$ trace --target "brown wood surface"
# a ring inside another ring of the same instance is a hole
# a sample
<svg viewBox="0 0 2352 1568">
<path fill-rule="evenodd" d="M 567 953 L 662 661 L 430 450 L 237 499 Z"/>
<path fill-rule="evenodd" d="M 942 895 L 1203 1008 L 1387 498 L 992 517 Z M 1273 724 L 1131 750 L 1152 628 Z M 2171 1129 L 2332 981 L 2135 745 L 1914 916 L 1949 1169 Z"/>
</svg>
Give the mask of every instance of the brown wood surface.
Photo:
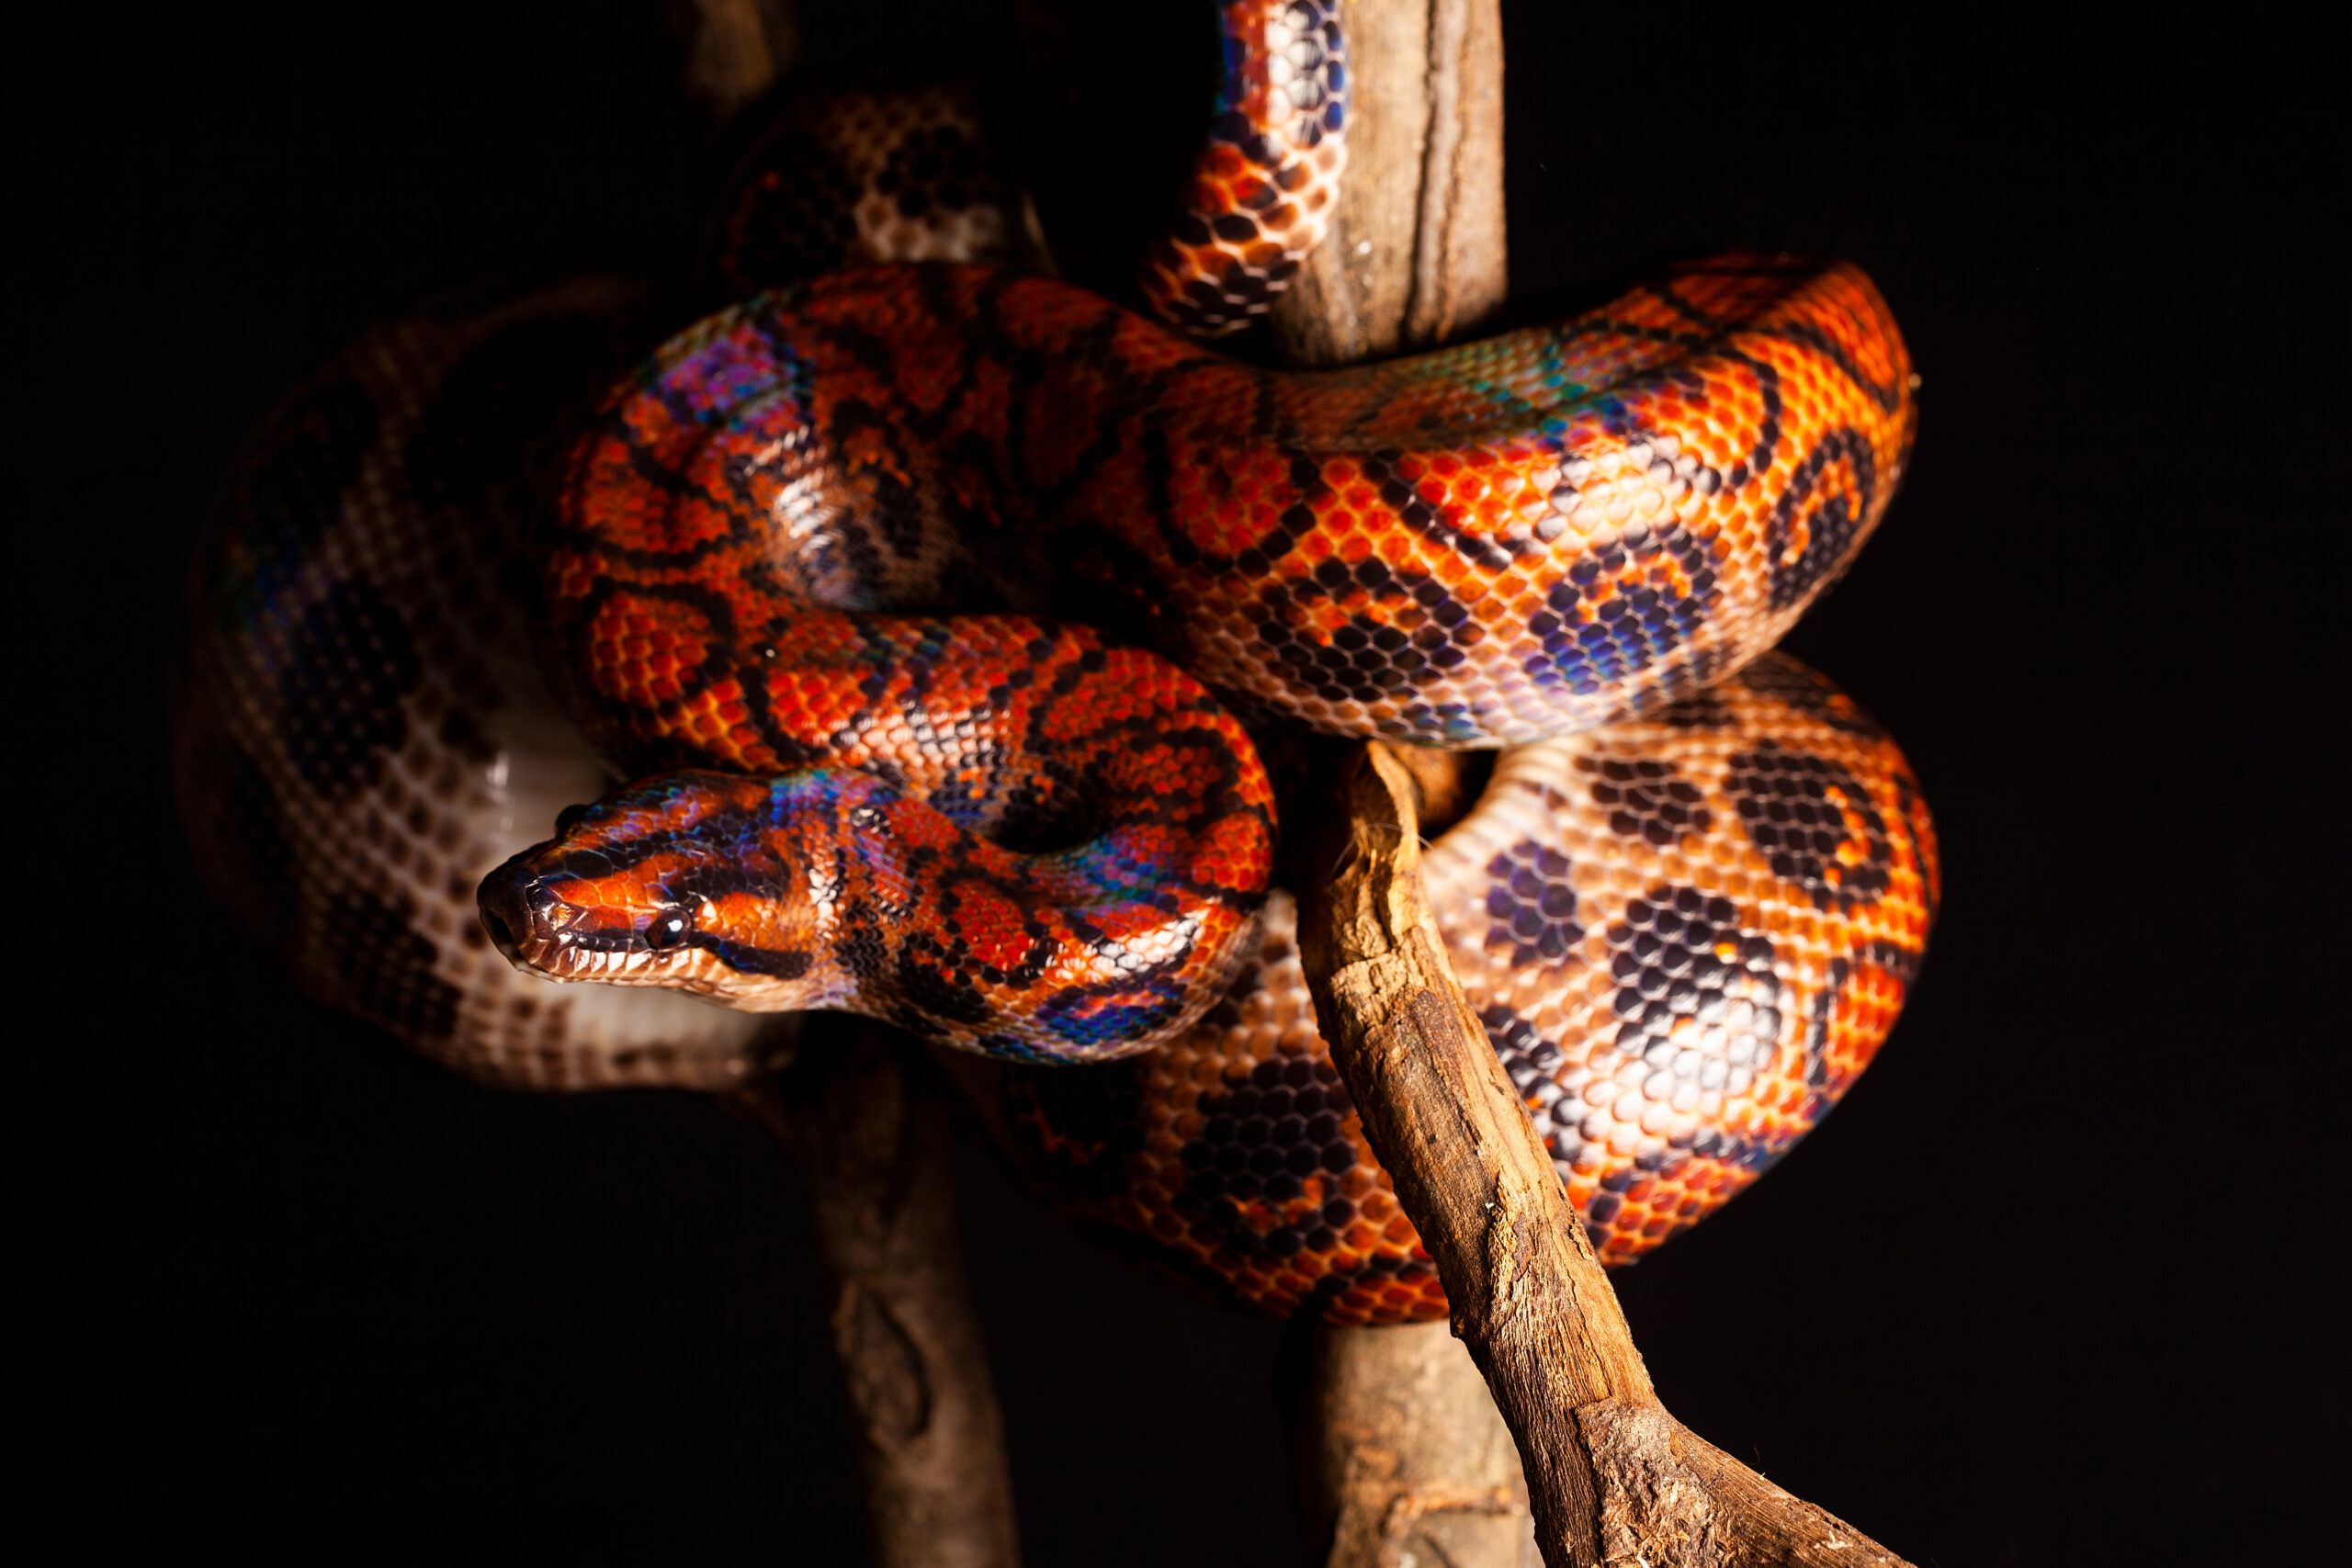
<svg viewBox="0 0 2352 1568">
<path fill-rule="evenodd" d="M 868 1020 L 826 1014 L 807 1019 L 790 1066 L 736 1091 L 732 1104 L 776 1134 L 792 1156 L 806 1186 L 831 1304 L 830 1324 L 856 1430 L 853 1434 L 876 1568 L 1018 1568 L 1019 1553 L 1001 1414 L 961 1259 L 950 1153 L 951 1125 L 933 1070 L 912 1042 Z M 791 0 L 695 0 L 686 22 L 685 85 L 719 129 L 774 86 L 799 53 L 797 17 Z"/>
<path fill-rule="evenodd" d="M 1443 1564 L 1448 1568 L 1532 1568 L 1539 1562 L 1518 1451 L 1476 1365 L 1442 1322 L 1377 1328 L 1317 1326 L 1308 1351 L 1309 1396 L 1299 1457 L 1303 1522 L 1312 1541 L 1322 1542 L 1324 1568 L 1394 1568 L 1404 1562 Z"/>
<path fill-rule="evenodd" d="M 1516 1440 L 1538 1549 L 1548 1564 L 1894 1563 L 1900 1561 L 1838 1520 L 1780 1490 L 1677 1425 L 1658 1403 L 1619 1304 L 1514 1088 L 1463 996 L 1420 891 L 1421 807 L 1450 819 L 1464 808 L 1471 782 L 1439 754 L 1372 743 L 1344 751 L 1322 821 L 1289 821 L 1285 831 L 1321 840 L 1302 856 L 1300 943 L 1321 1030 L 1403 1205 L 1436 1261 L 1461 1337 Z M 1499 311 L 1508 279 L 1502 178 L 1503 52 L 1496 0 L 1357 0 L 1346 9 L 1354 79 L 1348 174 L 1331 234 L 1273 314 L 1278 351 L 1295 365 L 1338 365 L 1453 341 Z M 1319 1482 L 1336 1522 L 1329 1568 L 1400 1562 L 1407 1537 L 1394 1525 L 1456 1492 L 1469 1495 L 1491 1468 L 1472 1401 L 1432 1373 L 1433 1359 L 1386 1348 L 1367 1330 L 1318 1342 Z M 1498 1531 L 1475 1544 L 1502 1562 Z"/>
<path fill-rule="evenodd" d="M 1412 775 L 1384 745 L 1349 750 L 1333 784 L 1335 810 L 1320 823 L 1291 824 L 1322 839 L 1307 859 L 1330 870 L 1302 889 L 1301 953 L 1323 1033 L 1402 1204 L 1434 1258 L 1453 1307 L 1452 1327 L 1470 1349 L 1518 1443 L 1544 1562 L 1557 1568 L 1573 1565 L 1895 1564 L 1903 1561 L 1833 1517 L 1783 1492 L 1675 1423 L 1657 1401 L 1621 1309 L 1515 1089 L 1461 993 L 1419 889 L 1420 835 Z"/>
<path fill-rule="evenodd" d="M 811 1017 L 792 1066 L 738 1092 L 737 1101 L 782 1138 L 804 1178 L 824 1268 L 834 1341 L 857 1430 L 854 1433 L 876 1568 L 1016 1568 L 1019 1558 L 999 1408 L 962 1265 L 956 1231 L 948 1113 L 920 1050 L 885 1028 L 856 1018 Z"/>
<path fill-rule="evenodd" d="M 790 0 L 695 0 L 681 17 L 686 33 L 684 73 L 687 90 L 717 126 L 725 126 L 793 69 L 800 51 L 797 13 Z"/>
<path fill-rule="evenodd" d="M 1496 0 L 1355 0 L 1345 11 L 1351 84 L 1348 167 L 1329 235 L 1272 312 L 1276 354 L 1294 366 L 1335 366 L 1422 348 L 1467 333 L 1502 306 L 1507 282 L 1501 169 L 1500 28 Z M 1532 1523 L 1516 1450 L 1476 1365 L 1442 1325 L 1390 1328 L 1317 1327 L 1310 1342 L 1308 1387 L 1299 1438 L 1302 1521 L 1328 1568 L 1392 1568 L 1404 1562 L 1443 1562 L 1453 1568 L 1519 1568 L 1533 1560 Z M 1458 818 L 1476 788 L 1453 752 L 1410 751 L 1422 802 L 1434 818 Z"/>
<path fill-rule="evenodd" d="M 1502 45 L 1498 0 L 1353 0 L 1342 13 L 1350 57 L 1349 162 L 1329 232 L 1272 311 L 1275 343 L 1283 360 L 1301 366 L 1341 365 L 1423 348 L 1465 336 L 1501 308 L 1508 286 L 1502 183 Z"/>
<path fill-rule="evenodd" d="M 1317 1428 L 1308 1488 L 1329 1517 L 1333 1568 L 1422 1557 L 1499 1568 L 1523 1552 L 1522 1495 L 1545 1563 L 1675 1565 L 1900 1563 L 1866 1537 L 1771 1484 L 1676 1424 L 1657 1401 L 1618 1303 L 1512 1086 L 1463 998 L 1419 891 L 1420 805 L 1452 815 L 1463 808 L 1463 774 L 1442 759 L 1369 744 L 1343 750 L 1323 818 L 1286 824 L 1309 838 L 1300 940 L 1320 1024 L 1377 1153 L 1437 1264 L 1453 1308 L 1452 1325 L 1493 1395 L 1488 1404 L 1422 1333 L 1327 1330 L 1314 1343 Z M 792 1070 L 739 1097 L 791 1145 L 811 1190 L 879 1564 L 995 1567 L 1018 1561 L 999 1416 L 957 1258 L 942 1115 L 915 1053 L 875 1026 L 848 1021 L 814 1028 Z M 1497 0 L 1355 0 L 1347 9 L 1354 81 L 1349 174 L 1329 237 L 1274 311 L 1276 351 L 1294 365 L 1339 365 L 1462 337 L 1499 310 L 1508 279 L 1501 181 L 1502 44 Z M 698 0 L 713 51 L 691 68 L 695 85 L 723 118 L 775 78 L 779 0 Z M 1518 1448 L 1521 1480 L 1493 1438 L 1497 1407 Z"/>
</svg>

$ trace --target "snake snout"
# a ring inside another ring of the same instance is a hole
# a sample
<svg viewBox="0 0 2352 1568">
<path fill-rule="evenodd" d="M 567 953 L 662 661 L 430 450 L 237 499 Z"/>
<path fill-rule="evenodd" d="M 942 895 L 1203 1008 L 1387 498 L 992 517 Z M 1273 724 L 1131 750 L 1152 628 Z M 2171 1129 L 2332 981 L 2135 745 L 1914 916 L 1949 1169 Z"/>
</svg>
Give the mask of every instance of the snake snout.
<svg viewBox="0 0 2352 1568">
<path fill-rule="evenodd" d="M 531 868 L 529 852 L 510 860 L 486 877 L 478 890 L 477 902 L 485 932 L 502 955 L 517 967 L 553 976 L 560 972 L 548 962 L 551 942 L 560 943 L 560 931 L 569 911 L 562 901 Z"/>
</svg>

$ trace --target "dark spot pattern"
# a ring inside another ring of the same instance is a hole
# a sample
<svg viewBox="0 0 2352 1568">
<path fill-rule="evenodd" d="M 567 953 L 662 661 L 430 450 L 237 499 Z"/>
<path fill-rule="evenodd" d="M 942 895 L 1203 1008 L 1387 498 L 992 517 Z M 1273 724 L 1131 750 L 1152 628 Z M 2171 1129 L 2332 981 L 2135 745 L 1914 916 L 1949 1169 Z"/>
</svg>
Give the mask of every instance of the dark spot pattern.
<svg viewBox="0 0 2352 1568">
<path fill-rule="evenodd" d="M 1749 838 L 1766 856 L 1775 874 L 1804 886 L 1818 909 L 1834 903 L 1848 908 L 1883 897 L 1892 880 L 1893 854 L 1884 820 L 1860 783 L 1843 768 L 1825 759 L 1767 741 L 1731 759 L 1724 782 Z"/>
<path fill-rule="evenodd" d="M 375 402 L 355 379 L 339 374 L 322 378 L 293 401 L 268 428 L 261 456 L 254 462 L 232 502 L 242 548 L 231 557 L 240 566 L 216 606 L 228 628 L 240 627 L 285 592 L 290 571 L 316 547 L 326 528 L 341 514 L 344 492 L 359 473 L 382 421 Z"/>
<path fill-rule="evenodd" d="M 1740 928 L 1733 901 L 1686 886 L 1657 886 L 1625 906 L 1624 918 L 1607 930 L 1611 974 L 1620 986 L 1613 1005 L 1621 1020 L 1615 1047 L 1668 1071 L 1686 1065 L 1669 1035 L 1679 1020 L 1687 1019 L 1725 1029 L 1723 1060 L 1730 1066 L 1759 1066 L 1769 1059 L 1781 1032 L 1781 987 L 1774 971 L 1775 949 L 1769 936 Z"/>
<path fill-rule="evenodd" d="M 1284 17 L 1295 35 L 1283 53 L 1292 71 L 1283 85 L 1269 86 L 1258 38 L 1224 34 L 1221 78 L 1209 149 L 1187 186 L 1188 209 L 1176 217 L 1144 284 L 1157 313 L 1191 333 L 1216 336 L 1264 313 L 1304 261 L 1295 198 L 1311 184 L 1329 181 L 1308 160 L 1315 148 L 1345 130 L 1349 76 L 1336 0 L 1296 0 Z M 1247 173 L 1231 169 L 1236 153 Z M 1221 22 L 1232 17 L 1219 6 Z"/>
<path fill-rule="evenodd" d="M 891 201 L 902 218 L 920 220 L 937 210 L 959 214 L 975 207 L 1008 207 L 1011 197 L 992 174 L 986 151 L 956 125 L 936 125 L 901 137 L 874 180 L 874 188 Z"/>
<path fill-rule="evenodd" d="M 1840 732 L 1872 739 L 1883 739 L 1884 732 L 1853 700 L 1813 670 L 1779 654 L 1766 654 L 1739 673 L 1736 680 L 1751 691 L 1781 700 L 1804 714 Z"/>
<path fill-rule="evenodd" d="M 1712 686 L 1649 715 L 1651 721 L 1685 730 L 1726 728 L 1736 722 L 1732 709 Z"/>
<path fill-rule="evenodd" d="M 1699 788 L 1681 777 L 1673 764 L 1646 759 L 1593 758 L 1578 757 L 1577 769 L 1595 776 L 1589 789 L 1592 801 L 1609 813 L 1610 830 L 1624 838 L 1638 838 L 1661 848 L 1679 842 L 1687 834 L 1709 832 L 1713 820 Z"/>
<path fill-rule="evenodd" d="M 1863 526 L 1876 483 L 1874 459 L 1868 440 L 1851 428 L 1838 428 L 1824 435 L 1795 470 L 1768 520 L 1765 545 L 1770 570 L 1770 605 L 1776 611 L 1798 604 L 1842 568 Z M 1806 542 L 1792 558 L 1788 552 L 1801 526 Z"/>
<path fill-rule="evenodd" d="M 1487 867 L 1489 881 L 1485 908 L 1489 920 L 1485 944 L 1489 951 L 1509 951 L 1512 967 L 1561 961 L 1584 939 L 1585 928 L 1577 922 L 1577 898 L 1570 881 L 1571 861 L 1557 850 L 1524 838 L 1491 860 Z"/>
<path fill-rule="evenodd" d="M 432 941 L 411 927 L 413 908 L 362 894 L 349 894 L 332 902 L 323 916 L 337 954 L 337 968 L 349 1010 L 404 1039 L 444 1040 L 454 1033 L 462 994 L 434 974 L 436 948 Z"/>
<path fill-rule="evenodd" d="M 307 784 L 333 800 L 379 777 L 384 755 L 402 747 L 408 735 L 403 701 L 418 683 L 421 669 L 414 645 L 396 608 L 370 579 L 357 576 L 334 585 L 302 618 L 290 637 L 277 692 L 286 752 Z"/>
<path fill-rule="evenodd" d="M 1465 608 L 1440 584 L 1422 575 L 1396 572 L 1375 558 L 1350 566 L 1327 558 L 1312 576 L 1276 583 L 1265 590 L 1254 618 L 1258 636 L 1297 683 L 1329 701 L 1372 701 L 1407 692 L 1463 664 L 1470 648 L 1487 635 Z M 1324 640 L 1292 627 L 1289 617 L 1294 609 L 1358 594 L 1383 606 L 1401 606 L 1409 601 L 1421 607 L 1420 624 L 1410 631 L 1366 615 L 1352 614 Z"/>
<path fill-rule="evenodd" d="M 1544 1037 L 1533 1023 L 1507 1006 L 1498 1003 L 1486 1006 L 1479 1014 L 1490 1043 L 1527 1107 L 1531 1118 L 1565 1180 L 1584 1145 L 1574 1115 L 1576 1101 L 1561 1104 L 1564 1097 L 1555 1078 L 1564 1065 L 1564 1056 L 1557 1045 Z"/>
<path fill-rule="evenodd" d="M 1546 608 L 1528 618 L 1527 633 L 1538 645 L 1522 662 L 1528 675 L 1542 684 L 1562 686 L 1579 694 L 1591 694 L 1629 682 L 1670 658 L 1694 637 L 1713 613 L 1719 595 L 1713 547 L 1676 523 L 1653 528 L 1637 524 L 1623 530 L 1617 544 L 1577 560 L 1546 595 Z M 1708 672 L 1694 671 L 1687 684 L 1697 684 Z"/>
<path fill-rule="evenodd" d="M 1291 1205 L 1305 1195 L 1310 1179 L 1339 1177 L 1355 1166 L 1358 1155 L 1340 1126 L 1353 1106 L 1329 1059 L 1282 1055 L 1259 1062 L 1246 1079 L 1202 1093 L 1196 1104 L 1204 1121 L 1200 1133 L 1181 1153 L 1188 1175 L 1176 1206 L 1199 1242 L 1246 1266 L 1250 1260 L 1279 1261 L 1304 1249 L 1329 1250 L 1357 1213 L 1354 1202 L 1323 1180 L 1324 1201 L 1306 1216 L 1282 1215 L 1261 1228 L 1273 1205 Z"/>
</svg>

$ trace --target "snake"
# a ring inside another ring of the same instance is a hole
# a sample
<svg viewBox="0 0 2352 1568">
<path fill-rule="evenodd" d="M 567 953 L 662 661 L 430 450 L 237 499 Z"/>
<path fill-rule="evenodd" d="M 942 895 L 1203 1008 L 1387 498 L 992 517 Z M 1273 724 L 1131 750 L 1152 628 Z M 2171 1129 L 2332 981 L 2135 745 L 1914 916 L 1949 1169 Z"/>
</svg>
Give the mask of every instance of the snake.
<svg viewBox="0 0 2352 1568">
<path fill-rule="evenodd" d="M 1430 847 L 1424 872 L 1453 961 L 1605 1262 L 1629 1262 L 1750 1183 L 1834 1105 L 1887 1034 L 1922 955 L 1940 888 L 1931 818 L 1900 750 L 1848 697 L 1770 646 L 1849 562 L 1893 498 L 1917 434 L 1916 378 L 1887 306 L 1852 265 L 1736 254 L 1669 268 L 1582 316 L 1382 364 L 1311 373 L 1265 369 L 1212 346 L 1262 313 L 1319 236 L 1343 169 L 1348 82 L 1337 7 L 1298 0 L 1220 6 L 1228 66 L 1207 152 L 1126 305 L 1035 272 L 1042 242 L 962 98 L 802 97 L 753 148 L 718 207 L 716 311 L 675 333 L 657 290 L 615 278 L 449 296 L 363 336 L 271 416 L 207 529 L 194 569 L 174 766 L 189 840 L 208 885 L 304 989 L 464 1073 L 506 1088 L 729 1087 L 782 1063 L 805 1010 L 866 1011 L 947 1050 L 981 1120 L 1025 1179 L 1092 1235 L 1191 1288 L 1260 1310 L 1372 1324 L 1443 1315 L 1443 1294 L 1316 1032 L 1276 863 L 1280 736 L 1297 731 L 1498 753 L 1479 801 Z M 828 224 L 792 215 L 830 184 Z"/>
</svg>

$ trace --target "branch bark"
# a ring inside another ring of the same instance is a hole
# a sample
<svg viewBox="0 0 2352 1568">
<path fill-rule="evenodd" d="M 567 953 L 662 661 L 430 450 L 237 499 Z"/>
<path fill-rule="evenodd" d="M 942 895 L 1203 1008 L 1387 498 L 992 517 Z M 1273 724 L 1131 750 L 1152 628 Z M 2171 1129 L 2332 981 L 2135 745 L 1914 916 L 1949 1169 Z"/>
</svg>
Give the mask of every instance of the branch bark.
<svg viewBox="0 0 2352 1568">
<path fill-rule="evenodd" d="M 1347 136 L 1349 164 L 1328 234 L 1272 311 L 1276 351 L 1294 366 L 1335 366 L 1416 350 L 1461 337 L 1493 315 L 1505 300 L 1507 273 L 1502 179 L 1502 45 L 1498 0 L 1356 0 L 1344 10 L 1351 84 Z"/>
<path fill-rule="evenodd" d="M 1860 1532 L 1781 1490 L 1679 1426 L 1657 1401 L 1616 1298 L 1512 1086 L 1461 992 L 1420 892 L 1418 796 L 1436 806 L 1459 779 L 1442 758 L 1370 744 L 1351 750 L 1335 784 L 1340 807 L 1304 861 L 1300 945 L 1320 1028 L 1404 1208 L 1436 1261 L 1462 1339 L 1516 1441 L 1538 1545 L 1546 1564 L 1683 1565 L 1900 1562 Z M 1346 13 L 1353 74 L 1349 171 L 1330 235 L 1273 313 L 1277 350 L 1295 365 L 1337 365 L 1441 344 L 1484 321 L 1502 306 L 1507 278 L 1502 181 L 1502 49 L 1498 0 L 1357 0 Z M 1426 1346 L 1392 1351 L 1391 1330 L 1333 1330 L 1317 1341 L 1319 1482 L 1335 1517 L 1332 1568 L 1399 1561 L 1403 1546 L 1393 1522 L 1483 1474 L 1476 1403 L 1444 1383 Z M 1387 1438 L 1421 1442 L 1409 1465 L 1377 1445 Z"/>
<path fill-rule="evenodd" d="M 724 126 L 792 70 L 799 51 L 798 17 L 791 0 L 692 0 L 690 12 L 682 18 L 686 34 L 685 86 L 716 125 Z"/>
<path fill-rule="evenodd" d="M 1019 1553 L 1000 1411 L 961 1260 L 950 1153 L 951 1124 L 928 1063 L 910 1041 L 862 1018 L 819 1014 L 805 1021 L 792 1065 L 734 1092 L 730 1103 L 779 1136 L 798 1168 L 808 1192 L 831 1305 L 831 1333 L 856 1427 L 854 1437 L 876 1568 L 1018 1568 Z M 795 62 L 800 40 L 792 0 L 695 0 L 687 24 L 686 86 L 720 128 L 765 93 Z"/>
<path fill-rule="evenodd" d="M 1518 1452 L 1476 1368 L 1444 1324 L 1426 1323 L 1379 1328 L 1315 1326 L 1309 1345 L 1309 1395 L 1301 1466 L 1304 1519 L 1312 1540 L 1328 1542 L 1324 1568 L 1394 1568 L 1415 1562 L 1460 1568 L 1533 1568 L 1538 1557 Z"/>
<path fill-rule="evenodd" d="M 1355 0 L 1345 12 L 1350 60 L 1349 166 L 1327 236 L 1272 314 L 1276 354 L 1294 366 L 1337 366 L 1436 345 L 1484 323 L 1505 301 L 1507 273 L 1501 175 L 1501 39 L 1498 0 Z M 1460 1568 L 1520 1568 L 1534 1555 L 1526 1489 L 1515 1450 L 1476 1364 L 1439 1325 L 1363 1329 L 1317 1325 L 1311 1336 L 1308 1387 L 1300 1435 L 1302 1511 L 1311 1539 L 1327 1542 L 1325 1568 L 1393 1568 L 1405 1562 L 1443 1562 Z M 1452 817 L 1463 807 L 1453 754 L 1414 751 L 1425 803 Z"/>
<path fill-rule="evenodd" d="M 1898 1564 L 1903 1561 L 1843 1522 L 1777 1488 L 1682 1427 L 1659 1404 L 1612 1290 L 1512 1086 L 1463 997 L 1419 888 L 1419 830 L 1410 774 L 1385 746 L 1372 742 L 1349 753 L 1337 785 L 1343 814 L 1325 828 L 1327 842 L 1308 863 L 1331 866 L 1329 876 L 1311 878 L 1302 898 L 1301 951 L 1320 1027 L 1402 1205 L 1430 1249 L 1453 1305 L 1453 1327 L 1480 1369 L 1519 1446 L 1544 1561 L 1554 1568 L 1643 1563 L 1652 1568 L 1730 1568 L 1734 1564 Z"/>
<path fill-rule="evenodd" d="M 862 1020 L 820 1015 L 808 1019 L 793 1066 L 736 1092 L 736 1101 L 785 1142 L 806 1182 L 831 1300 L 833 1337 L 856 1424 L 855 1439 L 876 1568 L 1017 1568 L 1018 1551 L 999 1409 L 962 1266 L 956 1224 L 948 1115 L 919 1050 L 887 1029 Z"/>
</svg>

